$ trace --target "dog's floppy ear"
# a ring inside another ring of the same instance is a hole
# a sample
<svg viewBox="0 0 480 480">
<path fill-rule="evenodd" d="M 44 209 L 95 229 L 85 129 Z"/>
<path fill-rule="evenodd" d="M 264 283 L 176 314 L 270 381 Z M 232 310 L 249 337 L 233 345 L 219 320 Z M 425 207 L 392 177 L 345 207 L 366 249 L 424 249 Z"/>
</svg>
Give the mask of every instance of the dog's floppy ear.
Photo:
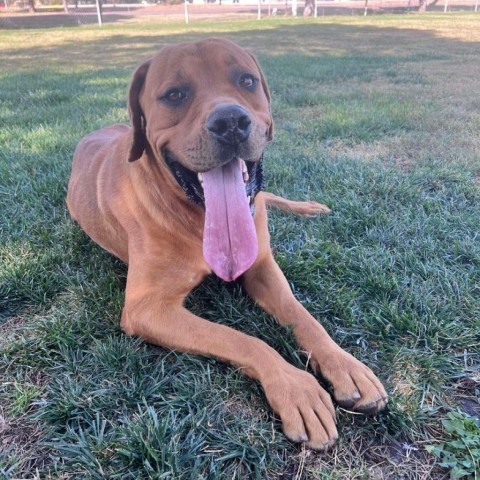
<svg viewBox="0 0 480 480">
<path fill-rule="evenodd" d="M 130 149 L 127 156 L 128 161 L 132 162 L 139 159 L 142 155 L 147 145 L 146 130 L 146 120 L 140 104 L 140 96 L 150 64 L 150 60 L 149 60 L 139 66 L 134 73 L 129 90 L 128 101 L 128 109 L 133 129 Z"/>
<path fill-rule="evenodd" d="M 268 141 L 272 140 L 274 135 L 274 126 L 272 113 L 271 106 L 271 98 L 267 82 L 260 66 L 257 60 L 253 54 L 249 53 L 249 54 L 255 63 L 260 76 L 262 87 L 269 104 L 269 110 L 271 121 L 268 133 Z"/>
</svg>

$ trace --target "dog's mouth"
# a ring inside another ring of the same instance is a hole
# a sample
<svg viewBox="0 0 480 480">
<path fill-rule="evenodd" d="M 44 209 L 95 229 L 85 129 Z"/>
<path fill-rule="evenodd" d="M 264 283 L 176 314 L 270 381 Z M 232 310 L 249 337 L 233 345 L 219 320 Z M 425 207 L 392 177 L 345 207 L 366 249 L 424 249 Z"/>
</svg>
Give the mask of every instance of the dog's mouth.
<svg viewBox="0 0 480 480">
<path fill-rule="evenodd" d="M 221 278 L 227 281 L 235 280 L 253 265 L 257 257 L 258 251 L 258 244 L 253 216 L 255 212 L 254 201 L 256 195 L 261 189 L 263 180 L 261 159 L 256 162 L 245 161 L 237 158 L 206 172 L 201 173 L 193 172 L 185 167 L 169 152 L 165 152 L 165 159 L 175 178 L 187 196 L 192 202 L 202 206 L 205 210 L 205 219 L 203 235 L 203 254 L 206 261 L 214 272 Z"/>
<path fill-rule="evenodd" d="M 204 174 L 195 172 L 185 167 L 179 162 L 171 151 L 165 149 L 163 155 L 169 168 L 177 182 L 181 187 L 189 200 L 195 204 L 205 208 L 205 200 L 203 184 Z M 246 161 L 240 159 L 242 171 L 242 175 L 245 186 L 245 190 L 252 216 L 255 214 L 255 207 L 254 202 L 256 195 L 264 188 L 263 165 L 263 156 L 257 161 Z"/>
</svg>

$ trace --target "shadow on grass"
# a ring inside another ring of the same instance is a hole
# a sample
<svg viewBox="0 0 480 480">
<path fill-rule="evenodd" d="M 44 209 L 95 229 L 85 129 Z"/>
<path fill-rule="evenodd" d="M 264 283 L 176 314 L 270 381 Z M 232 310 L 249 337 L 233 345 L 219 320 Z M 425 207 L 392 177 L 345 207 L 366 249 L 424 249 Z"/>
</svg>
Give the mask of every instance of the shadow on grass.
<svg viewBox="0 0 480 480">
<path fill-rule="evenodd" d="M 342 57 L 354 55 L 359 60 L 368 57 L 382 61 L 387 58 L 397 63 L 400 59 L 411 59 L 417 57 L 421 62 L 432 59 L 445 60 L 453 54 L 469 54 L 479 46 L 479 42 L 465 42 L 455 39 L 439 37 L 436 31 L 405 28 L 394 28 L 333 24 L 313 24 L 289 25 L 280 22 L 268 24 L 268 29 L 261 30 L 257 29 L 224 32 L 224 27 L 216 28 L 210 24 L 197 24 L 192 31 L 187 33 L 175 31 L 179 26 L 165 26 L 160 32 L 157 27 L 152 25 L 125 27 L 125 32 L 119 33 L 112 31 L 110 35 L 92 39 L 79 40 L 66 36 L 55 43 L 27 48 L 23 46 L 3 49 L 2 65 L 6 67 L 4 72 L 49 67 L 93 68 L 103 66 L 132 69 L 139 62 L 155 53 L 161 46 L 184 41 L 190 41 L 212 36 L 227 37 L 254 51 L 257 55 L 276 58 L 283 55 L 290 55 L 327 61 L 328 57 Z"/>
<path fill-rule="evenodd" d="M 77 11 L 73 10 L 68 13 L 62 12 L 57 12 L 26 14 L 21 13 L 17 14 L 4 14 L 0 15 L 0 29 L 16 30 L 19 29 L 47 29 L 94 25 L 98 24 L 97 14 L 94 8 L 83 8 Z M 130 10 L 125 8 L 119 8 L 114 11 L 105 12 L 102 17 L 103 24 L 111 24 L 128 20 L 133 17 Z"/>
<path fill-rule="evenodd" d="M 92 25 L 97 25 L 97 13 L 93 6 L 84 7 L 80 9 L 70 9 L 68 13 L 63 11 L 30 13 L 25 11 L 12 13 L 7 11 L 0 12 L 0 29 L 40 29 Z M 184 18 L 184 7 L 181 3 L 176 5 L 155 5 L 147 8 L 117 5 L 103 10 L 103 24 L 111 24 L 141 16 L 177 19 Z M 238 19 L 252 17 L 257 17 L 258 9 L 257 5 L 204 5 L 194 4 L 189 6 L 189 15 L 193 21 L 197 20 Z M 318 16 L 363 16 L 365 11 L 365 5 L 355 1 L 329 5 L 323 4 L 318 5 Z M 368 16 L 389 14 L 402 15 L 418 12 L 418 5 L 396 5 L 388 6 L 381 2 L 373 0 L 368 3 Z M 467 1 L 463 3 L 456 3 L 448 7 L 448 12 L 462 12 L 474 10 L 474 3 Z M 275 16 L 278 18 L 291 16 L 291 8 L 287 6 L 277 5 Z M 438 5 L 436 0 L 428 6 L 428 13 L 444 13 L 444 5 Z M 263 4 L 262 9 L 263 18 L 271 18 L 269 14 L 273 7 Z M 298 9 L 298 16 L 302 17 L 304 8 L 301 4 Z"/>
<path fill-rule="evenodd" d="M 57 28 L 91 25 L 97 25 L 98 21 L 96 13 L 69 14 L 41 14 L 41 16 L 26 16 L 10 17 L 7 19 L 1 19 L 0 27 L 12 29 L 34 29 Z M 110 14 L 103 16 L 102 20 L 103 24 L 110 24 L 130 19 L 132 17 L 126 14 Z"/>
</svg>

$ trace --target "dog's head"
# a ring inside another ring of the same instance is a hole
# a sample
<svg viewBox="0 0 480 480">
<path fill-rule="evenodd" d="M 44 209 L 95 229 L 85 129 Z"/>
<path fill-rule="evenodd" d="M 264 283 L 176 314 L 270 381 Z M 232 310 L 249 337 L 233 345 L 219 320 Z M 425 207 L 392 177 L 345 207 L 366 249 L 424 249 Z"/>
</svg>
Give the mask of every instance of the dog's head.
<svg viewBox="0 0 480 480">
<path fill-rule="evenodd" d="M 239 46 L 225 39 L 208 39 L 194 43 L 184 43 L 164 48 L 150 60 L 139 66 L 134 75 L 129 92 L 129 110 L 133 127 L 131 146 L 128 156 L 130 162 L 138 160 L 145 152 L 166 164 L 190 200 L 205 207 L 205 220 L 203 245 L 205 258 L 217 274 L 227 280 L 235 279 L 252 264 L 257 254 L 257 242 L 252 217 L 254 213 L 254 199 L 262 184 L 261 160 L 265 146 L 274 137 L 268 86 L 255 58 Z"/>
<path fill-rule="evenodd" d="M 128 157 L 129 162 L 139 159 L 148 147 L 158 157 L 165 160 L 177 180 L 190 198 L 197 203 L 204 203 L 200 184 L 202 173 L 241 158 L 245 178 L 261 184 L 261 169 L 257 162 L 261 159 L 266 143 L 273 138 L 273 123 L 270 106 L 270 96 L 265 79 L 255 58 L 239 46 L 228 40 L 213 38 L 194 43 L 184 43 L 166 47 L 151 59 L 139 66 L 134 74 L 129 93 L 129 108 L 133 129 L 132 142 Z M 251 184 L 249 189 L 252 197 L 261 186 Z"/>
</svg>

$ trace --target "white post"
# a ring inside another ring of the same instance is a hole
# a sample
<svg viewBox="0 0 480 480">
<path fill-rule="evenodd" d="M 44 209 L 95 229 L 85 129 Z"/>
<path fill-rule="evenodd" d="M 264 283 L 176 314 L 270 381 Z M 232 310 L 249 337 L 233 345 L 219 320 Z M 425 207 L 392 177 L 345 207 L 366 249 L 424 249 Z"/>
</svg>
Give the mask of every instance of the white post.
<svg viewBox="0 0 480 480">
<path fill-rule="evenodd" d="M 367 16 L 368 8 L 368 0 L 365 0 L 364 15 L 365 16 Z"/>
<path fill-rule="evenodd" d="M 184 10 L 185 22 L 188 26 L 189 22 L 188 7 L 188 0 L 185 0 L 184 3 Z"/>
<path fill-rule="evenodd" d="M 297 0 L 292 0 L 292 16 L 297 16 Z"/>
<path fill-rule="evenodd" d="M 103 23 L 102 13 L 102 9 L 101 0 L 96 0 L 96 3 L 97 15 L 99 27 L 102 27 Z"/>
<path fill-rule="evenodd" d="M 444 13 L 447 13 L 448 7 L 448 0 L 445 0 L 444 11 Z"/>
<path fill-rule="evenodd" d="M 477 12 L 478 10 L 479 0 L 476 0 L 475 10 L 473 11 Z"/>
<path fill-rule="evenodd" d="M 317 2 L 318 1 L 314 0 L 314 18 L 317 18 L 318 14 L 318 11 Z"/>
<path fill-rule="evenodd" d="M 261 0 L 258 0 L 257 16 L 257 20 L 260 20 L 261 18 Z"/>
</svg>

